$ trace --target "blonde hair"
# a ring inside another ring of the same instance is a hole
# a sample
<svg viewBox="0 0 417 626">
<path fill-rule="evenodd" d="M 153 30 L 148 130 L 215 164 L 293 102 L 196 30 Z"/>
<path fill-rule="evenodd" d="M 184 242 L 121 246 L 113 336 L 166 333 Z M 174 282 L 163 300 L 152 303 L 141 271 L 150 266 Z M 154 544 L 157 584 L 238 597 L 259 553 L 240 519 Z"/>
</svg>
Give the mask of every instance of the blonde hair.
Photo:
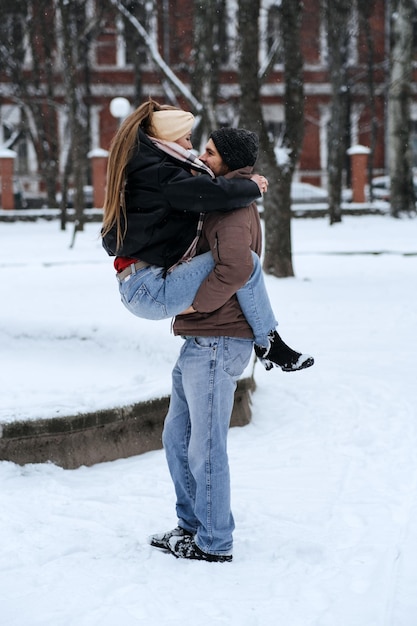
<svg viewBox="0 0 417 626">
<path fill-rule="evenodd" d="M 121 247 L 127 228 L 125 196 L 126 167 L 139 145 L 138 132 L 139 127 L 148 135 L 161 139 L 156 132 L 152 124 L 153 113 L 157 111 L 173 110 L 180 111 L 182 110 L 169 105 L 161 105 L 149 97 L 149 100 L 140 106 L 124 120 L 111 143 L 107 168 L 107 178 L 104 205 L 104 214 L 101 234 L 103 238 L 116 225 L 116 243 L 117 249 Z M 122 217 L 124 222 L 124 226 L 122 229 Z"/>
</svg>

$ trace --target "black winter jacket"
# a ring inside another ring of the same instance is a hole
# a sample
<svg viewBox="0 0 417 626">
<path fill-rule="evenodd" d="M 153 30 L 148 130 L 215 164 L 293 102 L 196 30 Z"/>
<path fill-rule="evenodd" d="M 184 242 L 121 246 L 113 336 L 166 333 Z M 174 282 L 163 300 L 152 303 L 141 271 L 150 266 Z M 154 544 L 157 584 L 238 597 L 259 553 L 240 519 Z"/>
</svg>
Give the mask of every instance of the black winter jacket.
<svg viewBox="0 0 417 626">
<path fill-rule="evenodd" d="M 194 238 L 200 212 L 226 211 L 247 206 L 261 195 L 257 184 L 250 180 L 229 180 L 223 177 L 213 179 L 205 174 L 193 176 L 185 164 L 169 156 L 156 147 L 143 132 L 139 130 L 137 151 L 128 164 L 125 194 L 127 214 L 127 231 L 121 247 L 116 250 L 116 226 L 103 239 L 103 246 L 109 255 L 136 258 L 167 269 L 179 260 Z"/>
</svg>

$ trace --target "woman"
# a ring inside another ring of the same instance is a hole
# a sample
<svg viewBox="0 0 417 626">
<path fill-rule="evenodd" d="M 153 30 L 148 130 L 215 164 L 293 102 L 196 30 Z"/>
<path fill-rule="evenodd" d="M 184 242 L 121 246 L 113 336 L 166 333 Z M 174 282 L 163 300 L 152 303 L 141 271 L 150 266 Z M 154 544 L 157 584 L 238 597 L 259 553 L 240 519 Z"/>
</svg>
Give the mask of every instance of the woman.
<svg viewBox="0 0 417 626">
<path fill-rule="evenodd" d="M 194 121 L 193 115 L 178 108 L 159 104 L 150 98 L 125 120 L 112 142 L 109 158 L 102 236 L 105 249 L 111 255 L 116 255 L 115 265 L 122 301 L 132 314 L 149 319 L 162 319 L 171 317 L 190 309 L 199 286 L 214 268 L 214 262 L 211 253 L 193 256 L 201 227 L 203 213 L 232 210 L 248 205 L 259 197 L 268 187 L 264 176 L 254 175 L 249 179 L 235 179 L 215 178 L 211 171 L 192 154 L 191 131 Z M 267 350 L 271 347 L 270 334 L 277 324 L 266 293 L 259 258 L 253 253 L 254 271 L 247 284 L 236 293 L 239 303 L 254 333 L 255 344 Z M 298 353 L 294 352 L 294 369 L 301 369 Z M 258 302 L 262 302 L 262 309 L 258 311 Z"/>
</svg>

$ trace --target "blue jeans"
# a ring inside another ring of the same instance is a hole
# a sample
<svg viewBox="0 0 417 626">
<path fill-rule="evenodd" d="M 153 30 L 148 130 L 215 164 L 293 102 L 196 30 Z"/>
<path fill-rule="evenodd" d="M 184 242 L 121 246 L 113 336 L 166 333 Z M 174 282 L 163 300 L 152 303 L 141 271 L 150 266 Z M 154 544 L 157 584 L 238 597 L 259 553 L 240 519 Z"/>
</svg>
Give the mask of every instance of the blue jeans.
<svg viewBox="0 0 417 626">
<path fill-rule="evenodd" d="M 119 288 L 122 302 L 130 312 L 139 317 L 154 320 L 170 318 L 182 312 L 191 305 L 200 285 L 213 269 L 214 265 L 213 255 L 209 252 L 195 257 L 189 262 L 180 264 L 170 273 L 164 276 L 164 270 L 157 266 L 151 266 L 138 270 L 126 280 L 120 283 Z M 245 317 L 252 329 L 256 344 L 265 347 L 269 345 L 267 337 L 270 331 L 278 325 L 271 307 L 264 281 L 260 260 L 256 253 L 252 252 L 254 267 L 253 271 L 247 283 L 236 294 L 240 305 Z"/>
<path fill-rule="evenodd" d="M 230 501 L 230 480 L 227 450 L 227 438 L 234 399 L 234 393 L 237 381 L 249 362 L 252 350 L 252 340 L 226 337 L 186 337 L 172 375 L 172 394 L 163 432 L 163 443 L 170 473 L 175 487 L 178 524 L 185 529 L 195 533 L 195 540 L 199 548 L 205 552 L 215 554 L 231 554 L 234 523 Z"/>
</svg>

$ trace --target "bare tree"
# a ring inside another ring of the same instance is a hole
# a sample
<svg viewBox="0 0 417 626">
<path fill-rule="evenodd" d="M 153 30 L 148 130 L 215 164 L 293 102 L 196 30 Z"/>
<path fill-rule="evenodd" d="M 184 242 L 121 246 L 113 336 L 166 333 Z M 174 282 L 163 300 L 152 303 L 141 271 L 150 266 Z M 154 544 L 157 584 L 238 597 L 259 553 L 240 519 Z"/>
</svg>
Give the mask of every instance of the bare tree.
<svg viewBox="0 0 417 626">
<path fill-rule="evenodd" d="M 341 221 L 341 205 L 343 172 L 346 160 L 346 152 L 349 145 L 349 138 L 348 134 L 350 113 L 350 88 L 348 72 L 349 34 L 349 22 L 352 10 L 352 0 L 323 0 L 323 5 L 328 45 L 328 62 L 332 92 L 330 121 L 328 127 L 328 166 L 329 215 L 331 224 Z"/>
<path fill-rule="evenodd" d="M 366 62 L 367 68 L 367 85 L 369 96 L 367 103 L 369 109 L 370 125 L 370 152 L 368 162 L 368 179 L 371 183 L 373 177 L 374 159 L 378 128 L 376 110 L 375 77 L 375 57 L 374 42 L 371 25 L 371 18 L 375 11 L 375 0 L 357 0 L 358 13 L 360 24 L 364 34 L 367 56 Z M 372 186 L 370 183 L 370 200 L 373 201 L 373 195 Z"/>
<path fill-rule="evenodd" d="M 138 107 L 143 98 L 143 86 L 142 82 L 143 66 L 147 62 L 148 53 L 147 48 L 142 38 L 137 29 L 125 15 L 121 15 L 122 19 L 124 31 L 124 37 L 126 48 L 126 61 L 132 64 L 134 77 L 133 79 L 134 85 L 134 91 L 133 106 Z M 123 4 L 128 12 L 143 25 L 146 31 L 149 31 L 149 22 L 151 15 L 155 13 L 156 9 L 154 0 L 149 0 L 146 2 L 138 2 L 135 0 L 124 0 Z"/>
<path fill-rule="evenodd" d="M 85 147 L 86 125 L 85 96 L 84 81 L 81 81 L 80 70 L 82 55 L 82 32 L 85 25 L 85 16 L 81 0 L 69 2 L 65 0 L 57 0 L 60 13 L 61 33 L 63 45 L 62 55 L 64 84 L 66 92 L 66 100 L 68 108 L 68 120 L 70 135 L 70 156 L 72 164 L 71 168 L 74 182 L 74 198 L 75 220 L 74 235 L 79 230 L 83 230 L 84 222 L 84 186 L 87 181 L 86 174 L 87 166 L 87 151 Z"/>
<path fill-rule="evenodd" d="M 54 27 L 55 14 L 49 0 L 25 1 L 21 0 L 11 3 L 6 0 L 0 0 L 0 13 L 2 17 L 0 25 L 0 63 L 3 69 L 10 78 L 12 91 L 10 98 L 20 109 L 22 113 L 21 127 L 16 135 L 17 142 L 22 133 L 29 137 L 35 149 L 40 174 L 45 184 L 49 206 L 55 206 L 59 164 L 59 155 L 55 96 L 54 51 L 55 46 Z M 28 53 L 31 63 L 24 64 Z"/>
<path fill-rule="evenodd" d="M 91 74 L 89 61 L 91 44 L 99 30 L 102 14 L 100 8 L 91 20 L 87 15 L 84 0 L 56 0 L 59 12 L 59 36 L 62 43 L 62 48 L 60 60 L 63 70 L 63 83 L 65 91 L 65 103 L 68 121 L 68 135 L 67 139 L 69 143 L 68 158 L 64 168 L 62 188 L 65 193 L 68 182 L 68 175 L 72 175 L 74 191 L 74 208 L 75 212 L 73 244 L 76 232 L 83 229 L 85 218 L 85 204 L 84 187 L 90 180 L 90 164 L 88 158 L 88 153 L 90 145 L 90 117 L 89 104 L 91 100 Z M 61 228 L 65 228 L 65 220 L 62 215 L 61 222 Z"/>
<path fill-rule="evenodd" d="M 413 4 L 412 0 L 391 0 L 391 35 L 390 58 L 390 77 L 388 97 L 388 126 L 389 138 L 388 142 L 389 158 L 391 209 L 391 215 L 398 218 L 401 212 L 415 212 L 415 197 L 412 176 L 410 140 L 410 114 L 412 71 L 412 14 Z"/>
<path fill-rule="evenodd" d="M 214 0 L 210 2 L 203 3 L 199 0 L 194 0 L 194 35 L 193 68 L 191 79 L 191 88 L 193 93 L 202 105 L 200 123 L 194 131 L 196 146 L 200 143 L 205 132 L 213 130 L 217 126 L 216 111 L 216 104 L 218 100 L 219 82 L 219 73 L 220 65 L 227 55 L 227 44 L 225 35 L 226 5 L 225 0 Z"/>
<path fill-rule="evenodd" d="M 303 100 L 303 66 L 300 45 L 300 27 L 303 4 L 301 0 L 282 0 L 280 8 L 281 40 L 281 50 L 285 71 L 285 126 L 283 135 L 277 148 L 268 133 L 261 106 L 261 78 L 257 61 L 259 46 L 259 16 L 260 4 L 259 0 L 239 0 L 239 29 L 241 49 L 240 55 L 241 125 L 258 131 L 260 138 L 260 151 L 259 164 L 269 180 L 269 189 L 264 198 L 265 242 L 264 270 L 278 277 L 293 276 L 291 237 L 291 184 L 302 144 L 304 119 Z"/>
</svg>

